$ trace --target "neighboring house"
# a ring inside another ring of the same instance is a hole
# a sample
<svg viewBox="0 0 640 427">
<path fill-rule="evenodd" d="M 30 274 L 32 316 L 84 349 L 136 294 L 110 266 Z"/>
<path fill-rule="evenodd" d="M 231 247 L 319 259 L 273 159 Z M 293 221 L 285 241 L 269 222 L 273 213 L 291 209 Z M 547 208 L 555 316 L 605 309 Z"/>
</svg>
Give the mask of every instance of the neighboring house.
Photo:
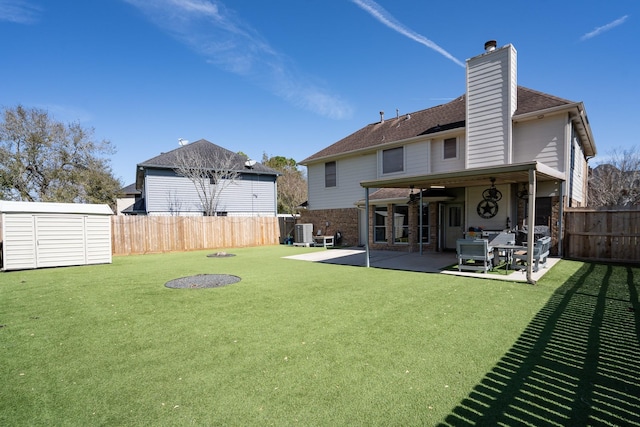
<svg viewBox="0 0 640 427">
<path fill-rule="evenodd" d="M 141 192 L 133 206 L 123 213 L 154 215 L 205 215 L 196 185 L 188 177 L 180 175 L 176 170 L 184 158 L 195 158 L 213 172 L 220 159 L 231 159 L 230 169 L 238 173 L 236 178 L 222 185 L 223 190 L 216 198 L 216 216 L 275 216 L 277 212 L 277 190 L 276 181 L 278 172 L 259 163 L 247 160 L 245 156 L 233 152 L 202 139 L 137 164 L 135 189 Z M 211 190 L 212 183 L 206 181 L 207 191 Z"/>
<path fill-rule="evenodd" d="M 299 222 L 314 224 L 314 233 L 329 235 L 340 231 L 345 245 L 368 245 L 375 249 L 395 249 L 435 251 L 455 250 L 457 240 L 470 230 L 501 230 L 527 227 L 552 236 L 556 252 L 562 235 L 562 208 L 587 205 L 587 161 L 597 153 L 583 102 L 574 102 L 519 86 L 516 80 L 516 50 L 511 44 L 497 49 L 494 40 L 485 45 L 486 52 L 466 61 L 466 93 L 453 101 L 424 110 L 387 119 L 381 114 L 380 121 L 369 125 L 299 162 L 308 168 L 308 203 Z"/>
<path fill-rule="evenodd" d="M 116 215 L 123 215 L 128 214 L 130 215 L 139 213 L 135 211 L 136 206 L 136 202 L 141 199 L 141 191 L 136 189 L 136 185 L 137 184 L 133 183 L 119 190 L 116 202 Z M 144 211 L 140 212 L 144 214 Z"/>
</svg>

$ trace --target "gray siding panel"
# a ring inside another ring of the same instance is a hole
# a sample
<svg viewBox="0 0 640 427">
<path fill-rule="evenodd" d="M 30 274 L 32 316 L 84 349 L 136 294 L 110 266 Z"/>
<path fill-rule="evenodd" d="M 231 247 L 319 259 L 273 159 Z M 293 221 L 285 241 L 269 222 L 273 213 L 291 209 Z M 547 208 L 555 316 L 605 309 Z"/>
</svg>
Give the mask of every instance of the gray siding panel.
<svg viewBox="0 0 640 427">
<path fill-rule="evenodd" d="M 172 170 L 148 170 L 145 179 L 145 188 L 146 206 L 148 214 L 177 214 L 192 213 L 202 214 L 204 210 L 197 190 L 194 183 L 186 177 L 177 176 Z M 276 214 L 276 192 L 275 177 L 270 175 L 248 175 L 241 176 L 232 183 L 225 187 L 217 198 L 217 211 L 232 214 Z"/>
</svg>

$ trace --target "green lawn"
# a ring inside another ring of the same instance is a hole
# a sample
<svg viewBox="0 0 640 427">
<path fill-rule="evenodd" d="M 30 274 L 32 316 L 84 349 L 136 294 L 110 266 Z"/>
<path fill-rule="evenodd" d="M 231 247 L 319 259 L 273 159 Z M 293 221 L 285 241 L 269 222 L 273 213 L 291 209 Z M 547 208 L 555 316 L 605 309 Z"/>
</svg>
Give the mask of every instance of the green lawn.
<svg viewBox="0 0 640 427">
<path fill-rule="evenodd" d="M 319 249 L 280 246 L 228 250 L 235 257 L 207 258 L 212 251 L 115 257 L 114 264 L 0 273 L 0 425 L 128 425 L 135 426 L 217 425 L 389 426 L 430 425 L 640 425 L 640 307 L 638 301 L 640 268 L 561 261 L 535 285 L 435 274 L 381 270 L 289 260 L 281 257 Z M 206 289 L 168 289 L 163 284 L 173 279 L 202 273 L 238 275 L 242 281 L 225 287 Z"/>
</svg>

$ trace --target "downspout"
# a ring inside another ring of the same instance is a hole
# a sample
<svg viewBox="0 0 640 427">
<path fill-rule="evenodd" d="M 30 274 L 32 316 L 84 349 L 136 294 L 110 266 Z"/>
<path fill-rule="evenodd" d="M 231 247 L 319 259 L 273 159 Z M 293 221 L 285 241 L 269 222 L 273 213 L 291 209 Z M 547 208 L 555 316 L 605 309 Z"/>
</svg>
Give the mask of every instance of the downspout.
<svg viewBox="0 0 640 427">
<path fill-rule="evenodd" d="M 370 225 L 369 216 L 369 188 L 365 186 L 365 226 L 366 230 L 365 247 L 365 256 L 366 260 L 365 263 L 365 267 L 370 268 L 370 262 L 369 239 L 369 229 Z"/>
<path fill-rule="evenodd" d="M 536 174 L 535 169 L 529 169 L 529 197 L 528 216 L 527 223 L 528 227 L 527 240 L 527 269 L 526 274 L 527 282 L 534 285 L 537 283 L 532 279 L 533 264 L 533 255 L 535 235 L 534 231 L 535 223 L 535 205 L 537 189 L 536 188 Z"/>
<path fill-rule="evenodd" d="M 276 178 L 274 182 L 275 189 L 274 200 L 274 209 L 275 215 L 277 218 L 278 214 L 278 207 L 277 196 L 278 192 L 277 179 L 277 175 Z M 252 205 L 253 203 L 253 195 L 252 197 Z"/>
</svg>

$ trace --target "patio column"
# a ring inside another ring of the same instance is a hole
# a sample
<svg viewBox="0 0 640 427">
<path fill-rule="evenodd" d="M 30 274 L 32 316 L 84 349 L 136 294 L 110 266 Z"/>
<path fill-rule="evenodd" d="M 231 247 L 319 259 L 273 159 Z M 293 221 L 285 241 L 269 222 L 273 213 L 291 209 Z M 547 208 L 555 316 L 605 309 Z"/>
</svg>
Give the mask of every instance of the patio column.
<svg viewBox="0 0 640 427">
<path fill-rule="evenodd" d="M 536 282 L 532 279 L 533 263 L 533 253 L 535 238 L 534 228 L 535 226 L 535 205 L 537 188 L 536 190 L 536 172 L 533 168 L 529 170 L 529 185 L 528 194 L 529 192 L 528 201 L 529 199 L 527 226 L 528 226 L 527 241 L 527 270 L 526 274 L 528 283 L 535 284 Z"/>
<path fill-rule="evenodd" d="M 366 235 L 365 244 L 365 256 L 366 260 L 365 263 L 365 267 L 369 268 L 370 266 L 369 240 L 370 225 L 369 218 L 369 188 L 365 186 L 365 213 L 366 211 L 365 218 Z"/>
</svg>

